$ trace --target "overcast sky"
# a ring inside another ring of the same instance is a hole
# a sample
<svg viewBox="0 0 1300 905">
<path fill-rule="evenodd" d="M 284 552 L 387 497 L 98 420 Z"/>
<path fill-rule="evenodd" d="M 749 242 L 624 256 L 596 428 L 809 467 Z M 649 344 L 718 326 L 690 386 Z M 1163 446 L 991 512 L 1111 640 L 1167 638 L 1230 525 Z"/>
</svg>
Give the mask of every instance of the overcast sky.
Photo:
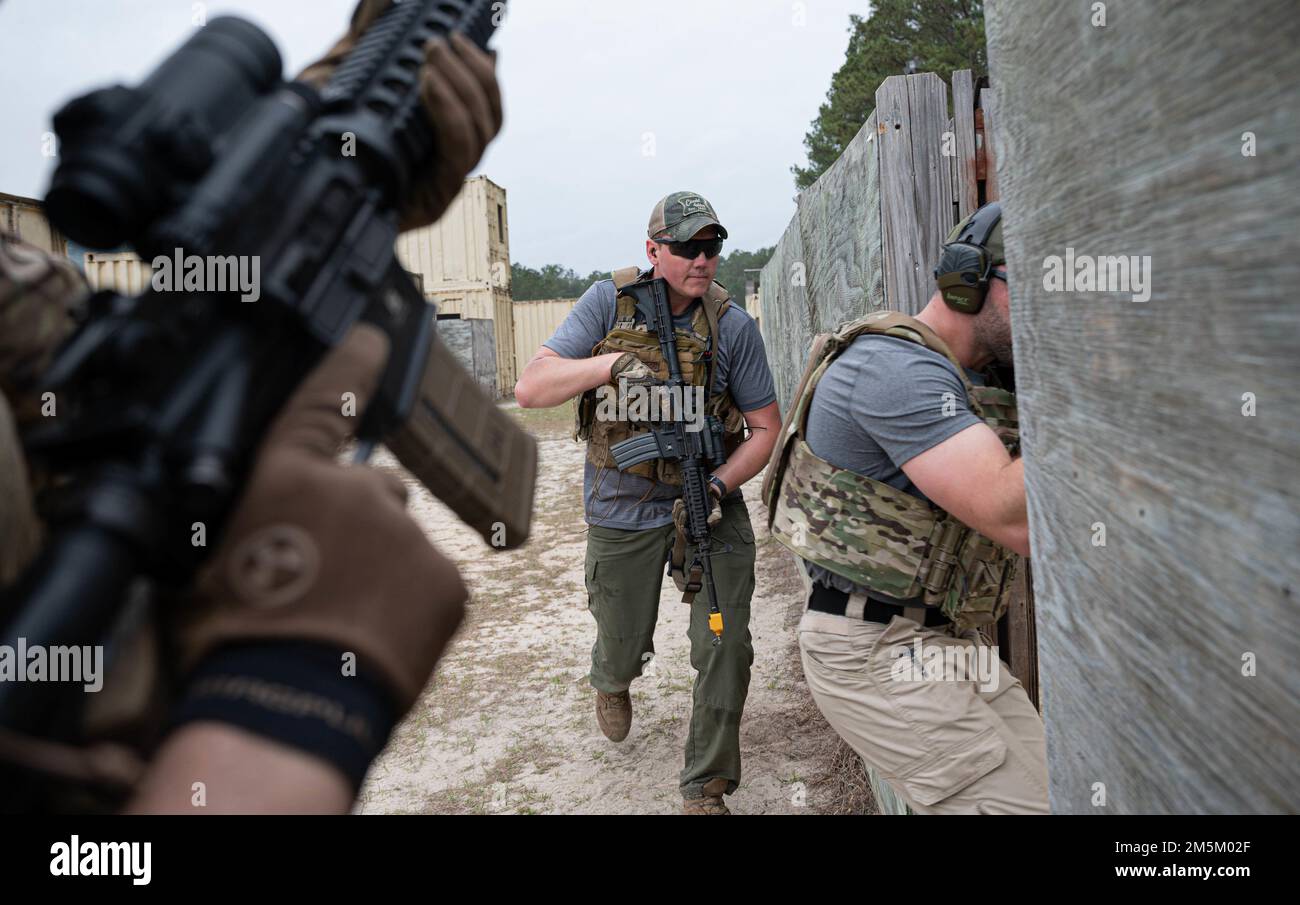
<svg viewBox="0 0 1300 905">
<path fill-rule="evenodd" d="M 556 262 L 584 273 L 642 262 L 646 221 L 654 201 L 671 190 L 691 189 L 709 198 L 730 233 L 729 248 L 749 250 L 776 243 L 794 212 L 794 187 L 789 167 L 806 159 L 801 141 L 847 49 L 849 13 L 867 14 L 868 2 L 844 0 L 510 0 L 506 19 L 495 39 L 506 114 L 505 126 L 475 173 L 486 175 L 508 191 L 512 260 L 533 266 Z M 4 60 L 4 89 L 0 98 L 0 192 L 42 197 L 53 162 L 41 156 L 41 138 L 55 109 L 70 97 L 106 83 L 138 81 L 193 30 L 197 9 L 209 18 L 229 12 L 249 18 L 271 34 L 291 74 L 327 47 L 346 25 L 355 0 L 0 0 L 0 59 Z"/>
</svg>

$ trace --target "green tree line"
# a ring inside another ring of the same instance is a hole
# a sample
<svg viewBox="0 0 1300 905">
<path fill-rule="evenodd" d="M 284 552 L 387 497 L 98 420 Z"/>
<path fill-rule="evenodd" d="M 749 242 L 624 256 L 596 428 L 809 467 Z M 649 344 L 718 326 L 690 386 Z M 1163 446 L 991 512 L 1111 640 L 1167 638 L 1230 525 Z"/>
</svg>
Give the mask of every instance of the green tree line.
<svg viewBox="0 0 1300 905">
<path fill-rule="evenodd" d="M 834 75 L 827 96 L 803 141 L 808 154 L 806 165 L 791 167 L 798 190 L 806 189 L 831 166 L 866 121 L 875 106 L 875 92 L 886 77 L 915 72 L 933 72 L 947 80 L 953 70 L 970 68 L 976 80 L 987 75 L 983 5 L 982 0 L 874 0 L 869 16 L 850 15 L 851 36 L 844 63 Z"/>
<path fill-rule="evenodd" d="M 595 271 L 583 277 L 571 268 L 549 263 L 537 269 L 513 261 L 511 268 L 511 292 L 513 300 L 518 301 L 579 297 L 595 282 L 609 278 L 609 272 Z M 752 251 L 737 250 L 721 255 L 716 278 L 738 298 L 742 298 L 745 288 L 745 269 L 762 267 L 773 254 L 773 246 Z"/>
</svg>

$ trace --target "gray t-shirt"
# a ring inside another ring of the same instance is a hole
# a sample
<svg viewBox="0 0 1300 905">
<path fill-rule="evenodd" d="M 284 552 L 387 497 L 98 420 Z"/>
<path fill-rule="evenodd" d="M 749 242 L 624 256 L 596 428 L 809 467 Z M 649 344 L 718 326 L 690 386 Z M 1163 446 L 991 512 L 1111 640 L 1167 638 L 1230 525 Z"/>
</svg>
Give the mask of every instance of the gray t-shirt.
<svg viewBox="0 0 1300 905">
<path fill-rule="evenodd" d="M 673 500 L 681 495 L 681 488 L 611 469 L 599 470 L 587 459 L 584 471 L 584 497 L 586 521 L 591 525 L 630 530 L 640 530 L 670 525 Z M 719 336 L 715 343 L 715 373 L 712 391 L 715 395 L 729 389 L 741 412 L 757 410 L 775 401 L 775 390 L 760 332 L 754 319 L 733 303 L 718 321 Z M 616 291 L 612 279 L 592 284 L 545 345 L 563 358 L 577 359 L 589 357 L 593 348 L 613 329 L 616 318 Z M 678 327 L 689 328 L 698 301 L 673 320 Z"/>
<path fill-rule="evenodd" d="M 969 408 L 966 393 L 955 366 L 942 355 L 909 340 L 867 333 L 859 337 L 829 366 L 819 382 L 809 408 L 806 439 L 813 453 L 834 465 L 862 474 L 918 497 L 927 499 L 900 468 L 908 461 L 981 420 Z M 848 593 L 865 590 L 849 580 L 805 561 L 805 567 L 813 580 Z M 983 376 L 966 368 L 966 374 L 974 385 L 983 385 Z"/>
</svg>

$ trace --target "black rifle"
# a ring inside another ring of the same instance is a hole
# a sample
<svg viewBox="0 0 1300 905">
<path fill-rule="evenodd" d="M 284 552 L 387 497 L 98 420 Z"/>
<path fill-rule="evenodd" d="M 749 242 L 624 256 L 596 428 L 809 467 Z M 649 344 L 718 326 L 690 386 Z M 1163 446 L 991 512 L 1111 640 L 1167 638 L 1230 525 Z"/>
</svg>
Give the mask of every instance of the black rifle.
<svg viewBox="0 0 1300 905">
<path fill-rule="evenodd" d="M 694 548 L 693 560 L 684 571 L 689 577 L 698 567 L 702 572 L 702 587 L 707 588 L 710 603 L 709 626 L 714 634 L 714 645 L 720 643 L 723 627 L 711 563 L 712 556 L 725 550 L 715 551 L 708 519 L 710 507 L 707 476 L 726 459 L 722 423 L 714 416 L 701 413 L 696 421 L 686 419 L 683 407 L 683 394 L 688 388 L 682 377 L 666 283 L 661 277 L 629 284 L 620 291 L 632 296 L 649 329 L 656 334 L 669 374 L 666 384 L 670 417 L 664 420 L 664 425 L 610 446 L 610 453 L 619 469 L 624 470 L 640 463 L 660 458 L 679 462 L 682 478 L 682 494 L 687 520 L 687 538 Z M 698 591 L 701 585 L 688 585 L 685 590 Z M 705 387 L 706 398 L 712 387 Z"/>
<path fill-rule="evenodd" d="M 401 204 L 417 174 L 436 165 L 434 133 L 418 93 L 425 42 L 458 30 L 485 47 L 504 4 L 490 0 L 408 0 L 390 7 L 362 36 L 322 90 L 281 79 L 281 59 L 272 41 L 252 24 L 235 18 L 216 18 L 195 33 L 137 88 L 114 86 L 71 101 L 55 117 L 62 157 L 46 198 L 48 216 L 66 235 L 92 248 L 131 246 L 147 261 L 181 251 L 207 261 L 260 261 L 260 299 L 244 305 L 237 291 L 149 292 L 135 300 L 102 292 L 91 298 L 89 316 L 31 389 L 54 392 L 58 414 L 23 437 L 29 461 L 60 491 L 42 510 L 52 535 L 38 559 L 0 605 L 1 644 L 34 646 L 102 644 L 139 577 L 165 587 L 186 588 L 209 550 L 191 543 L 194 523 L 202 523 L 213 547 L 247 481 L 258 446 L 272 420 L 308 373 L 360 321 L 376 324 L 390 339 L 390 354 L 378 388 L 359 423 L 360 459 L 381 439 L 424 484 L 497 548 L 516 547 L 528 537 L 537 445 L 493 404 L 435 335 L 435 312 L 393 255 Z M 54 682 L 0 685 L 0 727 L 59 731 L 50 716 Z"/>
</svg>

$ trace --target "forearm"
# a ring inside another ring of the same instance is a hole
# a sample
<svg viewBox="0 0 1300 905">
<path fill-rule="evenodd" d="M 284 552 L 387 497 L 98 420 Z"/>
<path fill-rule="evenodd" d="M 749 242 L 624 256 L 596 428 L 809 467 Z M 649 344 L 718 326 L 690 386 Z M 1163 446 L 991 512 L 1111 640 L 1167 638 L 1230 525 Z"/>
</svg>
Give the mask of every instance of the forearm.
<svg viewBox="0 0 1300 905">
<path fill-rule="evenodd" d="M 146 773 L 126 813 L 348 813 L 354 800 L 346 776 L 322 759 L 225 724 L 213 722 L 196 722 L 181 727 L 167 738 Z"/>
<path fill-rule="evenodd" d="M 759 473 L 767 465 L 776 437 L 774 431 L 766 429 L 754 430 L 750 437 L 739 445 L 725 463 L 713 472 L 730 490 L 736 489 Z"/>
<path fill-rule="evenodd" d="M 1000 470 L 991 490 L 989 511 L 980 530 L 987 536 L 1021 555 L 1028 556 L 1030 551 L 1023 460 L 1018 458 L 1010 462 Z"/>
<path fill-rule="evenodd" d="M 553 355 L 537 355 L 525 368 L 515 387 L 516 399 L 522 408 L 548 408 L 558 405 L 588 390 L 610 382 L 610 367 L 623 353 L 614 352 L 583 359 L 568 359 Z"/>
</svg>

